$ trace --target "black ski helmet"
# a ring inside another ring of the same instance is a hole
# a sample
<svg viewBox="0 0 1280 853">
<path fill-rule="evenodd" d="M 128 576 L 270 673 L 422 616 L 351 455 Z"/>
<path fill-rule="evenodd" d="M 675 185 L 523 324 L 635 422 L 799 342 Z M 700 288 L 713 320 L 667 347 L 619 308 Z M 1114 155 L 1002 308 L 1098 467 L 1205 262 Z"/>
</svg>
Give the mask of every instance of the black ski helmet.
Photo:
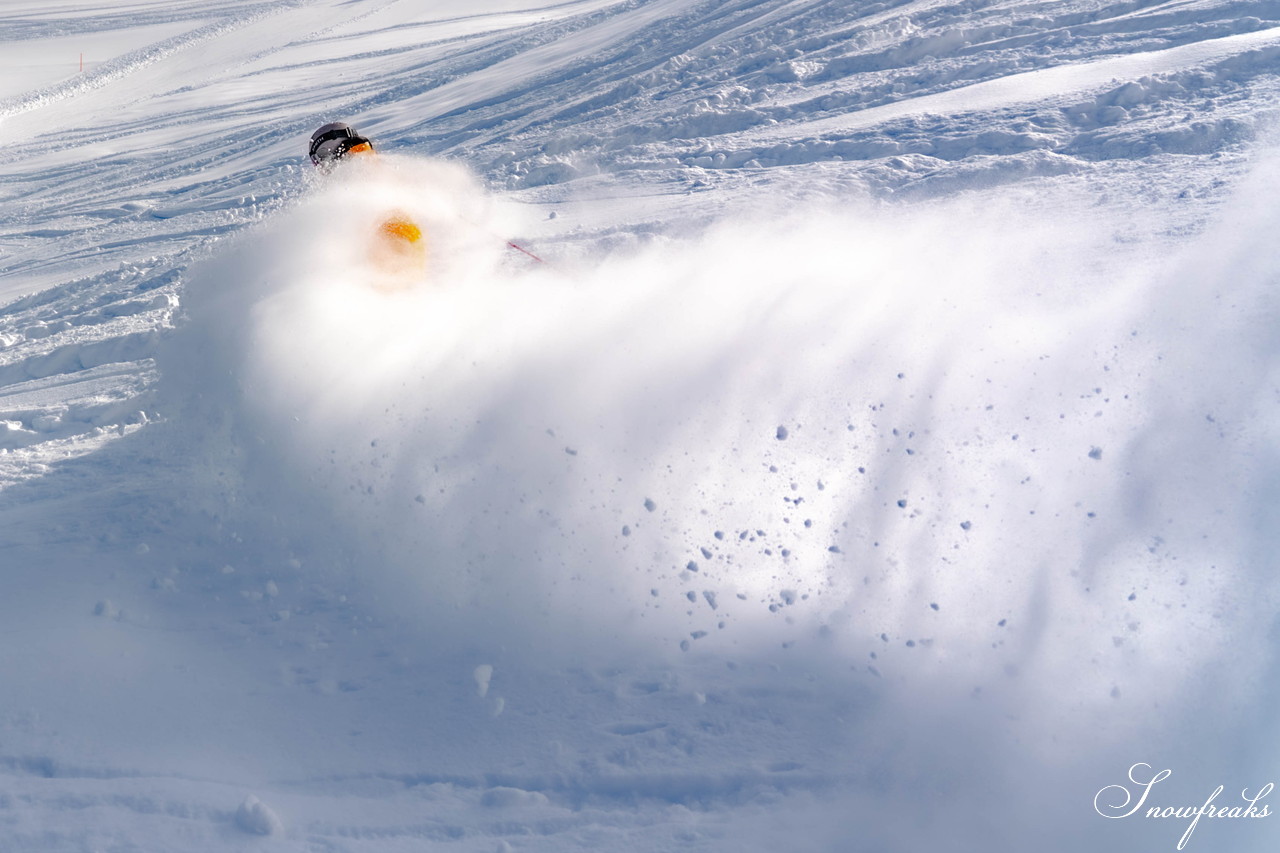
<svg viewBox="0 0 1280 853">
<path fill-rule="evenodd" d="M 341 122 L 327 123 L 314 132 L 311 138 L 309 153 L 310 159 L 315 165 L 330 164 L 340 159 L 351 149 L 360 145 L 366 145 L 372 150 L 372 142 L 366 137 L 362 136 L 350 125 Z"/>
</svg>

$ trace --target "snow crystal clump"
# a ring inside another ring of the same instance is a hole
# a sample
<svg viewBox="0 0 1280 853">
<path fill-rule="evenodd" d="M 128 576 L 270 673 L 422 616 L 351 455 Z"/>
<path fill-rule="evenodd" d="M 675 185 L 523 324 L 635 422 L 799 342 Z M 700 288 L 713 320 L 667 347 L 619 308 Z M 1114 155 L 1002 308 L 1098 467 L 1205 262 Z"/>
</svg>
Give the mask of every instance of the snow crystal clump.
<svg viewBox="0 0 1280 853">
<path fill-rule="evenodd" d="M 236 825 L 243 831 L 247 833 L 265 836 L 277 835 L 284 831 L 283 823 L 274 811 L 253 795 L 248 795 L 237 810 L 235 817 Z"/>
<path fill-rule="evenodd" d="M 492 665 L 487 664 L 483 664 L 476 667 L 473 674 L 474 679 L 477 686 L 477 692 L 480 698 L 485 698 L 488 693 L 494 669 Z"/>
</svg>

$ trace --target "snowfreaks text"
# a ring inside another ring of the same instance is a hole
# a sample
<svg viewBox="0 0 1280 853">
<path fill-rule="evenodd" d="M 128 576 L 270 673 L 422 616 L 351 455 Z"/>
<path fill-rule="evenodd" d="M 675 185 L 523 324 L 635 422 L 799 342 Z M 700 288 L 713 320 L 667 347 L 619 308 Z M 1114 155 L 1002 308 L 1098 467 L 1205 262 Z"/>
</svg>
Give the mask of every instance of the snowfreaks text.
<svg viewBox="0 0 1280 853">
<path fill-rule="evenodd" d="M 1274 783 L 1268 782 L 1252 795 L 1245 788 L 1241 793 L 1242 805 L 1214 805 L 1215 801 L 1225 789 L 1221 784 L 1211 793 L 1202 805 L 1181 807 L 1149 805 L 1143 813 L 1146 818 L 1173 818 L 1190 819 L 1190 823 L 1176 846 L 1182 851 L 1202 817 L 1216 819 L 1267 818 L 1271 813 L 1268 805 L 1258 804 L 1273 791 Z M 1129 768 L 1128 778 L 1136 787 L 1135 792 L 1121 784 L 1107 786 L 1098 791 L 1094 798 L 1094 808 L 1101 816 L 1112 819 L 1122 819 L 1135 815 L 1145 807 L 1153 786 L 1172 775 L 1172 770 L 1166 769 L 1155 773 L 1150 764 L 1138 763 Z"/>
</svg>

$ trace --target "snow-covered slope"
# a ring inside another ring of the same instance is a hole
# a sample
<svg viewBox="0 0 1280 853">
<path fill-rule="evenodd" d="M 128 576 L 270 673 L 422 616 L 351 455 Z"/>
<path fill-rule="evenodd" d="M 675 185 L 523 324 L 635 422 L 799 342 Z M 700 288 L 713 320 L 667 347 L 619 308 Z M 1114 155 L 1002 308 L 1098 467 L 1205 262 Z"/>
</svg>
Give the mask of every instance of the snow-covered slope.
<svg viewBox="0 0 1280 853">
<path fill-rule="evenodd" d="M 1192 818 L 1114 817 L 1132 765 L 1173 770 L 1147 804 L 1243 806 L 1280 773 L 1276 733 L 1277 394 L 1274 107 L 1280 69 L 1280 15 L 1260 2 L 849 3 L 842 0 L 594 0 L 557 4 L 294 0 L 93 4 L 50 0 L 0 8 L 0 851 L 15 850 L 1173 850 Z M 426 277 L 390 280 L 368 262 L 367 230 L 390 210 L 423 224 L 429 249 Z M 373 136 L 383 154 L 322 177 L 304 159 L 310 131 L 338 118 Z M 1227 817 L 1199 822 L 1186 845 L 1241 852 L 1272 849 L 1277 818 Z"/>
</svg>

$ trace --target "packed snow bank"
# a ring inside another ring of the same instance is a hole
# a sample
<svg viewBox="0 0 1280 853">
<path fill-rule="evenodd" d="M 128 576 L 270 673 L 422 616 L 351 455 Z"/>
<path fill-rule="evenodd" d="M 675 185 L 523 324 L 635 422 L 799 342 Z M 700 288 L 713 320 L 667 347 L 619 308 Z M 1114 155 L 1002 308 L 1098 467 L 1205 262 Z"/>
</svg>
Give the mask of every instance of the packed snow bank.
<svg viewBox="0 0 1280 853">
<path fill-rule="evenodd" d="M 191 276 L 187 322 L 163 356 L 170 416 L 200 418 L 219 521 L 288 553 L 316 574 L 356 578 L 392 611 L 455 645 L 567 655 L 758 653 L 797 645 L 899 683 L 991 696 L 1021 708 L 1043 747 L 1081 744 L 1063 725 L 1119 738 L 1150 722 L 1115 710 L 1124 697 L 1149 707 L 1212 680 L 1216 697 L 1237 696 L 1256 669 L 1213 670 L 1237 637 L 1259 631 L 1266 610 L 1243 594 L 1270 544 L 1253 508 L 1275 461 L 1264 438 L 1267 373 L 1236 368 L 1272 359 L 1265 314 L 1251 311 L 1272 271 L 1237 230 L 1215 235 L 1176 259 L 1156 258 L 1147 238 L 1161 223 L 1134 221 L 1088 199 L 1060 197 L 1052 205 L 1015 191 L 917 208 L 847 204 L 713 223 L 702 233 L 569 268 L 503 264 L 505 213 L 454 167 L 400 158 L 333 176 L 298 204 Z M 391 208 L 423 221 L 431 252 L 427 277 L 404 289 L 381 288 L 363 257 L 369 223 Z"/>
</svg>

